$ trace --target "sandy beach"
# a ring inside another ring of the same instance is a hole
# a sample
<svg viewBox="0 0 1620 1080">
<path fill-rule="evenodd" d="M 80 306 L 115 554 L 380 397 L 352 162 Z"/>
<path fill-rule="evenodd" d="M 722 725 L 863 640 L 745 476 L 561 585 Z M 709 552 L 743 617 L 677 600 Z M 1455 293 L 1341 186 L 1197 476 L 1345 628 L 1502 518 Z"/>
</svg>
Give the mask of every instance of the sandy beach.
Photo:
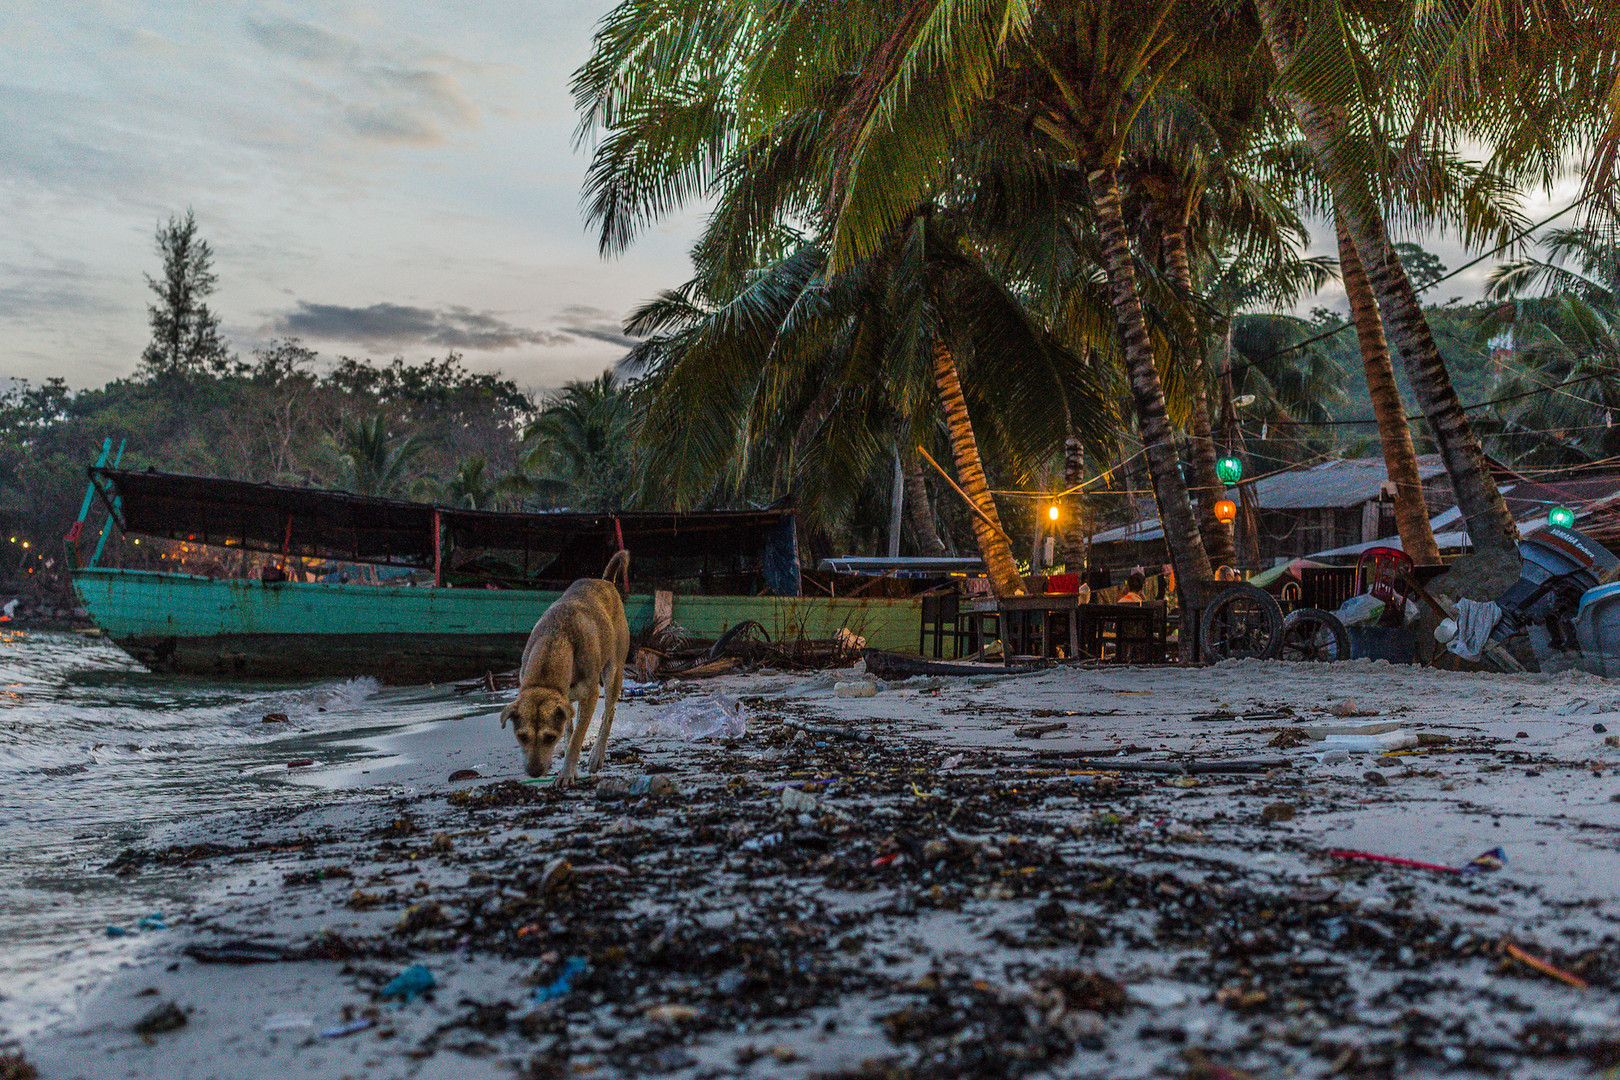
<svg viewBox="0 0 1620 1080">
<path fill-rule="evenodd" d="M 902 680 L 867 698 L 833 697 L 830 677 L 761 673 L 656 690 L 621 707 L 605 774 L 564 793 L 521 780 L 517 749 L 495 720 L 504 695 L 473 695 L 467 717 L 360 740 L 370 756 L 286 770 L 323 796 L 293 810 L 229 812 L 155 831 L 105 868 L 108 875 L 190 874 L 205 885 L 195 904 L 128 938 L 117 974 L 76 987 L 54 1026 L 25 1034 L 19 1048 L 42 1077 L 1078 1076 L 1579 1075 L 1620 1062 L 1616 885 L 1620 880 L 1620 741 L 1620 687 L 1590 676 L 1460 674 L 1359 662 L 1318 666 L 1239 661 L 1210 668 L 1061 668 L 1030 676 Z M 655 722 L 674 704 L 721 691 L 748 703 L 747 735 L 690 742 Z M 1361 727 L 1405 749 L 1341 754 L 1318 736 Z M 382 992 L 413 964 L 431 972 L 432 987 L 405 1000 Z M 1394 856 L 1435 869 L 1330 856 L 1336 849 Z M 1501 868 L 1468 867 L 1500 847 Z"/>
</svg>

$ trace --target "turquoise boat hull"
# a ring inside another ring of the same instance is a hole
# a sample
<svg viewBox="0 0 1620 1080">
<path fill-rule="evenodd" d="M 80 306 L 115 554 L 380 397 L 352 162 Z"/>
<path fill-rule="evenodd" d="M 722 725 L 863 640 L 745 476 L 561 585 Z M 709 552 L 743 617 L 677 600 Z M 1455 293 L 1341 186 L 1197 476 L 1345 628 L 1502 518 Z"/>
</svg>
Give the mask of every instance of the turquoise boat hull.
<svg viewBox="0 0 1620 1080">
<path fill-rule="evenodd" d="M 372 676 L 389 683 L 410 684 L 465 678 L 516 667 L 532 625 L 560 593 L 516 590 L 429 588 L 257 581 L 119 569 L 87 568 L 74 571 L 74 584 L 93 621 L 113 641 L 153 671 L 258 679 Z M 674 595 L 671 617 L 697 639 L 710 640 L 742 621 L 757 620 L 775 640 L 827 639 L 846 627 L 875 648 L 915 653 L 919 645 L 920 600 Z M 655 616 L 653 594 L 631 594 L 625 609 L 633 633 L 648 627 Z"/>
</svg>

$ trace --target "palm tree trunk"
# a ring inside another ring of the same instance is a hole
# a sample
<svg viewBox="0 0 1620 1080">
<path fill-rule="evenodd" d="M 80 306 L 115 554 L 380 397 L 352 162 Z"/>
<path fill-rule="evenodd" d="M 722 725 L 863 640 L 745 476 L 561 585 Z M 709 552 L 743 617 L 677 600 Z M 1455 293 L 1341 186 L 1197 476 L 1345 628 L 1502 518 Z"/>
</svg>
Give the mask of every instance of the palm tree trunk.
<svg viewBox="0 0 1620 1080">
<path fill-rule="evenodd" d="M 947 549 L 938 532 L 931 508 L 926 482 L 920 458 L 914 451 L 903 452 L 901 458 L 904 471 L 906 512 L 921 554 L 935 556 L 943 556 Z"/>
<path fill-rule="evenodd" d="M 1066 496 L 1059 527 L 1059 540 L 1062 558 L 1071 573 L 1084 565 L 1086 532 L 1083 511 L 1086 496 L 1078 494 Z M 1076 489 L 1084 481 L 1084 452 L 1081 440 L 1071 434 L 1065 439 L 1064 454 L 1064 489 Z"/>
<path fill-rule="evenodd" d="M 1517 554 L 1518 528 L 1487 468 L 1483 451 L 1460 404 L 1418 299 L 1389 239 L 1387 226 L 1371 192 L 1356 186 L 1357 171 L 1340 159 L 1339 140 L 1343 119 L 1333 110 L 1294 93 L 1286 97 L 1354 245 L 1379 307 L 1389 339 L 1401 357 L 1415 395 L 1446 466 L 1458 504 L 1476 551 Z M 1257 0 L 1257 11 L 1276 66 L 1285 71 L 1294 60 L 1303 30 L 1298 14 L 1286 6 L 1290 0 Z"/>
<path fill-rule="evenodd" d="M 936 337 L 934 343 L 934 371 L 960 486 L 977 512 L 968 515 L 994 591 L 999 598 L 1024 595 L 1024 584 L 999 519 L 982 464 L 955 361 L 949 346 L 942 337 Z"/>
<path fill-rule="evenodd" d="M 1231 528 L 1216 517 L 1214 507 L 1223 495 L 1224 486 L 1216 473 L 1217 454 L 1211 430 L 1207 390 L 1201 377 L 1194 381 L 1191 421 L 1189 425 L 1190 457 L 1198 499 L 1199 529 L 1210 563 L 1215 566 L 1236 566 L 1237 560 Z M 1186 239 L 1186 221 L 1166 215 L 1163 219 L 1168 223 L 1161 229 L 1161 243 L 1169 276 L 1189 294 L 1192 290 L 1192 275 Z"/>
<path fill-rule="evenodd" d="M 1411 434 L 1395 383 L 1390 354 L 1375 298 L 1368 283 L 1357 252 L 1341 219 L 1337 221 L 1342 275 L 1364 365 L 1365 378 L 1377 420 L 1388 476 L 1393 487 L 1396 524 L 1405 552 L 1419 565 L 1441 563 L 1440 555 L 1429 520 Z"/>
<path fill-rule="evenodd" d="M 1115 318 L 1121 332 L 1133 402 L 1167 546 L 1179 586 L 1213 579 L 1211 566 L 1179 466 L 1178 456 L 1137 286 L 1127 232 L 1121 206 L 1116 167 L 1107 164 L 1089 176 L 1090 195 L 1096 211 Z"/>
</svg>

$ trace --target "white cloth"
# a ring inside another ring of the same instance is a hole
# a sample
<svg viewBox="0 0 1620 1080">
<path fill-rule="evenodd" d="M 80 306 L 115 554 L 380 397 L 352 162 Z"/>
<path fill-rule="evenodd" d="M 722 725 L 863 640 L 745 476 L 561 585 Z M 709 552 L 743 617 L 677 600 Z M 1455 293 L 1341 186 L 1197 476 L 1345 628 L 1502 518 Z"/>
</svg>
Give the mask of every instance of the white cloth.
<svg viewBox="0 0 1620 1080">
<path fill-rule="evenodd" d="M 1458 600 L 1455 619 L 1457 626 L 1457 633 L 1447 645 L 1448 650 L 1459 657 L 1472 661 L 1477 660 L 1488 640 L 1489 634 L 1501 617 L 1501 608 L 1493 601 L 1478 602 L 1464 598 Z"/>
</svg>

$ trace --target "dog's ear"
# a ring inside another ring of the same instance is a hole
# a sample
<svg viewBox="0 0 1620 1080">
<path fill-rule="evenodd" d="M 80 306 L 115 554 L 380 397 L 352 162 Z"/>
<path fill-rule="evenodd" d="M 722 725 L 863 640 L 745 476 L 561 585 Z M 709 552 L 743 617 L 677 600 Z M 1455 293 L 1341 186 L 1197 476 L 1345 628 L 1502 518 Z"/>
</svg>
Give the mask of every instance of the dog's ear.
<svg viewBox="0 0 1620 1080">
<path fill-rule="evenodd" d="M 500 716 L 500 724 L 502 729 L 506 728 L 507 721 L 511 719 L 515 726 L 517 715 L 517 702 L 514 701 L 502 709 Z"/>
</svg>

